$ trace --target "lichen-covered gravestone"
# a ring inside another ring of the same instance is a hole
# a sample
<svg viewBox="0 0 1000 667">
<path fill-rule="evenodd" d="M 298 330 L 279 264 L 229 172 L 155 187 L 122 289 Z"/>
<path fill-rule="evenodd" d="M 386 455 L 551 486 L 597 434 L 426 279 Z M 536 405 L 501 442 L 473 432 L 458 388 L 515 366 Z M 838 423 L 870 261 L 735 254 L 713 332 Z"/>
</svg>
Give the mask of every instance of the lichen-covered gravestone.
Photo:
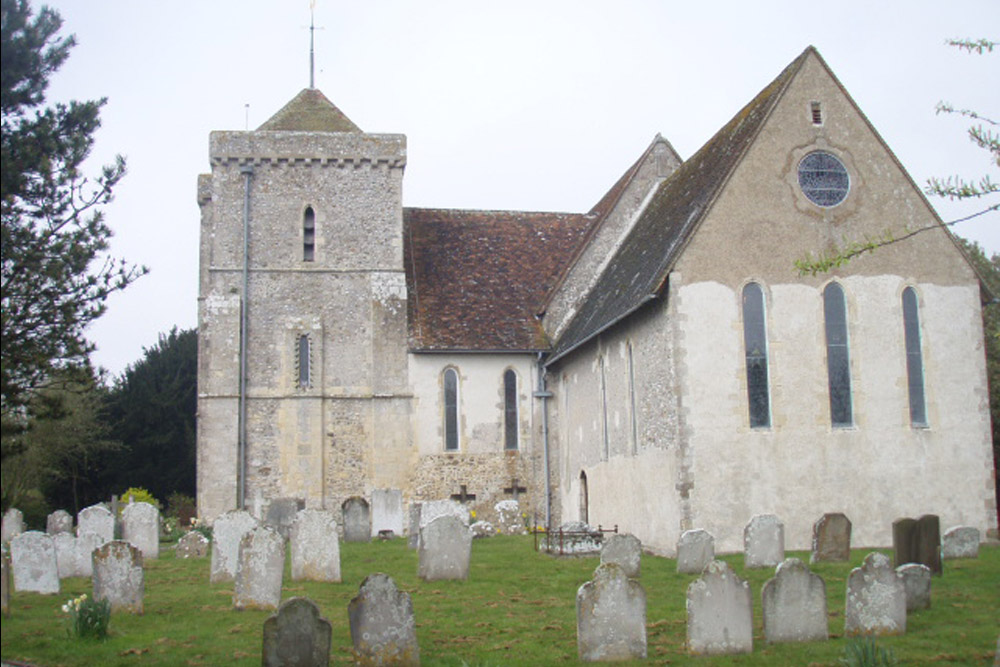
<svg viewBox="0 0 1000 667">
<path fill-rule="evenodd" d="M 277 612 L 265 621 L 263 631 L 262 666 L 267 667 L 324 667 L 329 664 L 332 630 L 331 623 L 320 615 L 319 608 L 309 599 L 302 597 L 294 597 L 281 604 Z"/>
<path fill-rule="evenodd" d="M 258 526 L 244 535 L 240 543 L 238 555 L 238 564 L 234 582 L 233 606 L 237 609 L 276 609 L 280 602 L 285 560 L 285 542 L 279 532 L 267 526 Z"/>
<path fill-rule="evenodd" d="M 369 505 L 362 497 L 351 497 L 346 500 L 342 506 L 344 533 L 344 541 L 349 542 L 368 542 L 371 537 L 371 526 Z"/>
<path fill-rule="evenodd" d="M 907 563 L 921 563 L 928 566 L 934 575 L 941 575 L 943 571 L 941 556 L 940 526 L 939 517 L 935 515 L 923 515 L 919 519 L 905 518 L 896 520 L 892 525 L 894 556 L 894 562 L 897 567 Z"/>
<path fill-rule="evenodd" d="M 76 539 L 76 559 L 78 576 L 89 577 L 93 575 L 93 552 L 107 542 L 102 536 L 91 532 L 87 532 L 78 535 Z"/>
<path fill-rule="evenodd" d="M 677 544 L 677 573 L 700 574 L 708 564 L 714 560 L 714 539 L 712 535 L 703 529 L 694 529 L 683 532 Z"/>
<path fill-rule="evenodd" d="M 51 535 L 55 535 L 61 533 L 73 533 L 73 516 L 64 510 L 60 509 L 51 513 L 47 516 L 46 527 L 46 532 Z"/>
<path fill-rule="evenodd" d="M 398 590 L 393 580 L 387 574 L 377 573 L 369 576 L 362 582 L 358 595 L 349 602 L 348 611 L 355 663 L 362 665 L 420 665 L 412 601 L 408 593 Z"/>
<path fill-rule="evenodd" d="M 576 601 L 578 654 L 581 661 L 596 661 L 646 659 L 647 654 L 646 611 L 646 595 L 640 583 L 628 577 L 625 572 L 617 563 L 602 563 L 595 571 L 593 580 L 584 584 L 578 589 Z"/>
<path fill-rule="evenodd" d="M 969 526 L 957 526 L 947 530 L 943 537 L 942 553 L 943 559 L 978 558 L 980 538 L 980 532 L 977 528 Z"/>
<path fill-rule="evenodd" d="M 232 510 L 217 517 L 213 525 L 213 531 L 211 547 L 211 556 L 210 579 L 212 583 L 231 581 L 235 578 L 238 564 L 239 547 L 243 536 L 260 524 L 254 517 L 244 510 Z"/>
<path fill-rule="evenodd" d="M 425 581 L 448 580 L 464 580 L 468 578 L 472 539 L 472 533 L 461 520 L 454 516 L 447 515 L 438 517 L 422 528 L 418 555 L 419 561 L 418 576 Z"/>
<path fill-rule="evenodd" d="M 58 575 L 60 579 L 71 577 L 80 576 L 79 571 L 77 544 L 77 538 L 70 533 L 60 532 L 55 534 L 51 535 L 56 556 Z"/>
<path fill-rule="evenodd" d="M 210 543 L 209 541 L 202 533 L 192 530 L 187 533 L 179 539 L 175 549 L 175 557 L 180 559 L 201 558 L 208 556 Z"/>
<path fill-rule="evenodd" d="M 339 583 L 341 579 L 339 541 L 335 516 L 332 512 L 316 509 L 306 509 L 298 512 L 290 532 L 291 576 L 293 580 L 323 581 Z"/>
<path fill-rule="evenodd" d="M 617 563 L 629 578 L 639 578 L 641 566 L 641 541 L 633 535 L 623 533 L 609 536 L 604 542 L 601 552 L 600 559 L 601 563 Z"/>
<path fill-rule="evenodd" d="M 845 605 L 845 635 L 897 635 L 904 634 L 906 629 L 906 595 L 903 580 L 893 568 L 888 558 L 883 554 L 875 552 L 866 556 L 861 567 L 853 569 L 850 573 L 847 582 Z"/>
<path fill-rule="evenodd" d="M 777 567 L 775 577 L 766 582 L 762 590 L 762 608 L 764 633 L 768 642 L 824 641 L 828 639 L 828 617 L 825 585 L 821 577 L 811 572 L 803 562 L 796 558 L 788 558 Z"/>
<path fill-rule="evenodd" d="M 851 522 L 844 513 L 829 513 L 824 515 L 813 525 L 812 548 L 810 562 L 840 562 L 849 560 L 852 528 Z"/>
<path fill-rule="evenodd" d="M 754 516 L 744 529 L 744 560 L 746 568 L 762 568 L 775 567 L 784 560 L 784 526 L 777 516 L 770 514 L 764 514 Z"/>
<path fill-rule="evenodd" d="M 517 500 L 509 499 L 498 502 L 493 506 L 497 516 L 497 527 L 502 534 L 513 535 L 520 535 L 526 533 L 524 519 L 521 515 L 520 505 Z"/>
<path fill-rule="evenodd" d="M 159 554 L 159 527 L 160 513 L 158 509 L 150 503 L 142 502 L 135 502 L 126 506 L 122 512 L 122 539 L 128 542 L 139 549 L 145 559 L 157 559 Z"/>
<path fill-rule="evenodd" d="M 93 533 L 99 536 L 102 543 L 114 540 L 115 517 L 108 508 L 100 504 L 81 509 L 77 516 L 77 535 L 79 536 L 85 533 Z"/>
<path fill-rule="evenodd" d="M 398 489 L 374 489 L 372 493 L 371 520 L 371 537 L 378 537 L 381 531 L 392 531 L 393 535 L 403 535 L 403 514 L 402 491 Z"/>
<path fill-rule="evenodd" d="M 278 531 L 282 536 L 286 540 L 290 538 L 291 528 L 300 509 L 304 508 L 304 502 L 295 498 L 287 497 L 272 499 L 268 505 L 264 521 L 264 524 Z"/>
<path fill-rule="evenodd" d="M 927 566 L 917 563 L 907 563 L 896 568 L 896 571 L 902 579 L 904 586 L 907 612 L 929 608 L 931 604 L 931 587 L 932 573 Z"/>
<path fill-rule="evenodd" d="M 51 536 L 39 531 L 27 531 L 15 536 L 10 543 L 10 555 L 13 573 L 13 582 L 15 591 L 26 591 L 47 594 L 59 593 L 60 583 L 54 544 Z"/>
<path fill-rule="evenodd" d="M 138 548 L 122 540 L 114 540 L 104 544 L 93 553 L 93 594 L 95 600 L 107 599 L 110 603 L 112 611 L 126 611 L 136 614 L 143 614 L 144 582 L 143 557 Z"/>
<path fill-rule="evenodd" d="M 7 544 L 16 536 L 24 532 L 24 528 L 23 515 L 21 511 L 11 506 L 4 514 L 2 518 L 2 527 L 0 527 L 0 542 Z"/>
<path fill-rule="evenodd" d="M 704 568 L 703 575 L 688 585 L 687 593 L 687 643 L 689 652 L 693 654 L 717 654 L 750 653 L 753 645 L 752 598 L 749 584 L 735 574 L 724 561 L 714 561 Z"/>
</svg>

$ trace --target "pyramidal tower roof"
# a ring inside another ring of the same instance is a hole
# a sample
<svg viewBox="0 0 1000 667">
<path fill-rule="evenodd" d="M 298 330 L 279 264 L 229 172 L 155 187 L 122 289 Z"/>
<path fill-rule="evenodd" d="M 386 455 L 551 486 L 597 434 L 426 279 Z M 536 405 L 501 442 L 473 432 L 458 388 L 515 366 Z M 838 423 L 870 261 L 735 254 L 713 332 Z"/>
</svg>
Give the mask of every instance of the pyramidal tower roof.
<svg viewBox="0 0 1000 667">
<path fill-rule="evenodd" d="M 258 131 L 297 131 L 320 132 L 348 132 L 359 133 L 363 131 L 356 125 L 320 91 L 314 88 L 306 88 L 300 92 L 280 110 L 258 128 Z"/>
</svg>

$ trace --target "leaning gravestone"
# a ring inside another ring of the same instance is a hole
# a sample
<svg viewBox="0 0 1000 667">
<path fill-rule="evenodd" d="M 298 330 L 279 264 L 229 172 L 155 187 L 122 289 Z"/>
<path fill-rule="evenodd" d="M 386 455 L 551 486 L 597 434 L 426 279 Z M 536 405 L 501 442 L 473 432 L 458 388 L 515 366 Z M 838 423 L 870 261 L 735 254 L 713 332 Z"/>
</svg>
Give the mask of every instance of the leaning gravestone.
<svg viewBox="0 0 1000 667">
<path fill-rule="evenodd" d="M 233 598 L 233 606 L 237 609 L 276 609 L 280 603 L 285 557 L 285 542 L 279 532 L 267 526 L 258 526 L 244 535 L 240 542 Z"/>
<path fill-rule="evenodd" d="M 15 508 L 11 507 L 4 514 L 2 520 L 0 542 L 5 544 L 10 542 L 16 536 L 24 532 L 24 528 L 23 515 L 21 511 Z"/>
<path fill-rule="evenodd" d="M 264 622 L 263 633 L 262 666 L 267 667 L 323 667 L 329 665 L 332 633 L 332 626 L 328 620 L 320 616 L 320 611 L 316 604 L 304 597 L 294 597 L 281 604 L 277 612 Z"/>
<path fill-rule="evenodd" d="M 932 573 L 928 567 L 918 563 L 907 563 L 896 568 L 896 571 L 902 579 L 904 586 L 907 612 L 929 608 L 931 604 L 931 587 Z"/>
<path fill-rule="evenodd" d="M 10 555 L 12 567 L 14 590 L 25 591 L 47 594 L 59 593 L 60 585 L 55 549 L 52 537 L 40 531 L 27 531 L 15 536 L 10 543 Z"/>
<path fill-rule="evenodd" d="M 957 526 L 950 529 L 945 533 L 943 538 L 942 555 L 944 559 L 977 558 L 979 549 L 980 533 L 977 528 L 968 526 Z"/>
<path fill-rule="evenodd" d="M 845 622 L 845 635 L 894 635 L 905 634 L 906 626 L 906 594 L 903 580 L 892 567 L 888 557 L 880 553 L 874 552 L 866 556 L 861 567 L 852 570 L 847 580 Z"/>
<path fill-rule="evenodd" d="M 135 502 L 126 506 L 122 513 L 122 539 L 137 547 L 142 554 L 144 559 L 157 559 L 159 554 L 159 529 L 160 513 L 158 509 L 150 503 L 142 502 Z"/>
<path fill-rule="evenodd" d="M 64 510 L 60 509 L 50 513 L 47 517 L 46 528 L 46 532 L 51 535 L 62 533 L 73 533 L 73 516 Z"/>
<path fill-rule="evenodd" d="M 71 577 L 80 576 L 79 571 L 77 547 L 77 538 L 70 533 L 62 532 L 51 535 L 56 557 L 58 575 L 60 579 Z"/>
<path fill-rule="evenodd" d="M 419 533 L 422 510 L 422 503 L 418 502 L 411 502 L 408 509 L 408 535 L 407 548 L 413 550 L 417 549 L 419 544 Z"/>
<path fill-rule="evenodd" d="M 598 661 L 644 659 L 647 655 L 646 610 L 646 595 L 640 583 L 628 577 L 622 567 L 616 563 L 608 562 L 600 565 L 595 571 L 593 580 L 584 584 L 578 589 L 576 601 L 578 654 L 582 661 Z"/>
<path fill-rule="evenodd" d="M 775 567 L 784 560 L 784 527 L 776 515 L 768 514 L 754 516 L 744 529 L 744 554 L 745 568 L 760 568 Z"/>
<path fill-rule="evenodd" d="M 687 643 L 689 652 L 693 654 L 710 654 L 751 653 L 753 644 L 752 599 L 749 584 L 736 575 L 724 561 L 713 561 L 705 569 L 702 575 L 687 587 Z"/>
<path fill-rule="evenodd" d="M 208 556 L 210 541 L 200 532 L 193 530 L 187 533 L 179 539 L 175 549 L 175 557 L 180 559 L 201 558 Z"/>
<path fill-rule="evenodd" d="M 462 521 L 453 516 L 440 516 L 422 528 L 420 537 L 418 574 L 420 578 L 426 581 L 447 580 L 464 580 L 468 578 L 472 539 L 472 533 Z"/>
<path fill-rule="evenodd" d="M 133 545 L 122 540 L 115 540 L 106 543 L 93 553 L 93 594 L 95 600 L 107 599 L 110 603 L 112 611 L 126 611 L 136 614 L 143 614 L 144 582 L 143 557 L 139 549 Z"/>
<path fill-rule="evenodd" d="M 104 544 L 108 541 L 101 536 L 91 532 L 86 532 L 77 536 L 76 541 L 76 561 L 78 576 L 89 577 L 93 575 L 93 553 Z"/>
<path fill-rule="evenodd" d="M 623 533 L 609 536 L 604 542 L 601 552 L 600 559 L 601 563 L 617 563 L 629 578 L 636 578 L 640 577 L 641 561 L 641 541 L 633 535 Z"/>
<path fill-rule="evenodd" d="M 292 580 L 303 580 L 322 581 L 339 583 L 341 579 L 339 544 L 336 521 L 333 513 L 325 510 L 313 509 L 305 509 L 298 512 L 290 531 L 291 575 Z"/>
<path fill-rule="evenodd" d="M 508 535 L 521 535 L 526 533 L 524 518 L 521 514 L 520 506 L 518 500 L 508 499 L 499 502 L 494 505 L 494 509 L 497 515 L 497 526 L 500 533 Z"/>
<path fill-rule="evenodd" d="M 213 525 L 213 534 L 211 548 L 211 559 L 210 582 L 214 583 L 234 580 L 237 569 L 240 543 L 244 535 L 257 526 L 259 522 L 245 510 L 232 510 L 217 517 Z"/>
<path fill-rule="evenodd" d="M 299 510 L 304 508 L 304 503 L 295 498 L 287 497 L 273 499 L 268 505 L 264 521 L 264 524 L 278 531 L 285 540 L 289 539 L 292 525 Z"/>
<path fill-rule="evenodd" d="M 825 514 L 813 525 L 812 548 L 810 562 L 835 562 L 848 561 L 850 557 L 850 551 L 852 527 L 851 521 L 842 513 Z"/>
<path fill-rule="evenodd" d="M 114 540 L 115 517 L 104 505 L 98 504 L 80 510 L 77 517 L 77 535 L 79 536 L 85 533 L 93 533 L 101 537 L 102 543 Z"/>
<path fill-rule="evenodd" d="M 925 515 L 917 519 L 905 518 L 897 520 L 892 524 L 894 556 L 894 562 L 897 567 L 907 563 L 921 563 L 928 566 L 935 575 L 942 575 L 941 547 L 939 518 L 935 515 Z"/>
<path fill-rule="evenodd" d="M 369 505 L 362 497 L 350 497 L 342 505 L 344 531 L 344 541 L 349 542 L 366 542 L 370 540 L 372 527 L 371 526 Z"/>
<path fill-rule="evenodd" d="M 694 529 L 683 532 L 677 544 L 677 573 L 700 574 L 708 564 L 714 560 L 714 539 L 711 534 L 702 529 Z"/>
<path fill-rule="evenodd" d="M 349 602 L 348 611 L 354 656 L 357 663 L 363 665 L 420 665 L 412 601 L 409 594 L 398 590 L 393 580 L 387 574 L 377 573 L 369 576 L 362 582 L 358 595 Z"/>
<path fill-rule="evenodd" d="M 403 507 L 401 490 L 395 489 L 374 489 L 372 493 L 371 520 L 371 537 L 378 537 L 382 531 L 392 531 L 394 535 L 403 535 Z"/>
<path fill-rule="evenodd" d="M 798 558 L 788 558 L 777 567 L 774 577 L 765 583 L 762 590 L 762 608 L 764 633 L 768 642 L 824 641 L 828 639 L 828 624 L 826 590 L 822 578 L 815 574 Z"/>
</svg>

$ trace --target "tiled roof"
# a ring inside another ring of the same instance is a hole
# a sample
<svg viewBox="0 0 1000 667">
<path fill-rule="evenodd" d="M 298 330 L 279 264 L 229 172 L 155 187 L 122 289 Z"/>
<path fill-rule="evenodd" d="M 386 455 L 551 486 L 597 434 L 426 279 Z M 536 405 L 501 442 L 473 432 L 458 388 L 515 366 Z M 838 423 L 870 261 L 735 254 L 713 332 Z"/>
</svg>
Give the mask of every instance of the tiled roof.
<svg viewBox="0 0 1000 667">
<path fill-rule="evenodd" d="M 554 361 L 612 326 L 659 294 L 676 259 L 734 168 L 753 141 L 759 129 L 809 53 L 816 53 L 810 46 L 696 153 L 663 182 L 556 344 L 549 361 Z"/>
<path fill-rule="evenodd" d="M 535 313 L 565 264 L 570 260 L 593 220 L 592 216 L 575 214 L 404 208 L 404 229 L 410 347 L 416 351 L 548 351 L 550 344 Z"/>
<path fill-rule="evenodd" d="M 360 132 L 362 131 L 319 90 L 307 88 L 303 90 L 267 121 L 259 127 L 257 131 L 299 131 L 322 132 Z"/>
</svg>

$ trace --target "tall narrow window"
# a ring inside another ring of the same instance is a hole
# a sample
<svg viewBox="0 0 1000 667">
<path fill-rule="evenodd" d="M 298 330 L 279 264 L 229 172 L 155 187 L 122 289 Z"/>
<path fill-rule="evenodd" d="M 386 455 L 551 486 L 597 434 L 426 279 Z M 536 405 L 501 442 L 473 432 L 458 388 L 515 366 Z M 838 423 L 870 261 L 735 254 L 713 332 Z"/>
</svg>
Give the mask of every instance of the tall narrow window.
<svg viewBox="0 0 1000 667">
<path fill-rule="evenodd" d="M 903 291 L 902 298 L 905 342 L 907 365 L 909 404 L 911 424 L 917 427 L 923 427 L 927 426 L 920 330 L 917 295 L 913 287 L 908 287 Z"/>
<path fill-rule="evenodd" d="M 303 220 L 303 261 L 312 262 L 315 256 L 315 214 L 312 207 L 307 207 L 304 213 Z"/>
<path fill-rule="evenodd" d="M 300 388 L 309 388 L 311 383 L 311 359 L 310 340 L 308 335 L 303 334 L 297 337 L 297 351 L 298 383 Z"/>
<path fill-rule="evenodd" d="M 451 367 L 444 371 L 443 377 L 445 449 L 449 451 L 458 451 L 458 378 L 457 371 Z"/>
<path fill-rule="evenodd" d="M 513 370 L 509 369 L 504 372 L 504 445 L 506 450 L 518 450 L 518 431 L 519 427 L 517 397 L 517 375 Z"/>
<path fill-rule="evenodd" d="M 845 296 L 843 290 L 839 284 L 831 283 L 824 289 L 824 311 L 827 352 L 830 407 L 832 425 L 836 427 L 845 427 L 853 425 L 849 349 Z"/>
<path fill-rule="evenodd" d="M 585 472 L 581 471 L 579 481 L 580 479 L 579 510 L 579 520 L 585 524 L 589 522 L 589 496 L 587 476 Z"/>
<path fill-rule="evenodd" d="M 749 414 L 750 426 L 756 428 L 770 427 L 768 365 L 768 356 L 766 330 L 764 294 L 760 285 L 756 283 L 748 283 L 743 290 L 743 321 Z"/>
</svg>

